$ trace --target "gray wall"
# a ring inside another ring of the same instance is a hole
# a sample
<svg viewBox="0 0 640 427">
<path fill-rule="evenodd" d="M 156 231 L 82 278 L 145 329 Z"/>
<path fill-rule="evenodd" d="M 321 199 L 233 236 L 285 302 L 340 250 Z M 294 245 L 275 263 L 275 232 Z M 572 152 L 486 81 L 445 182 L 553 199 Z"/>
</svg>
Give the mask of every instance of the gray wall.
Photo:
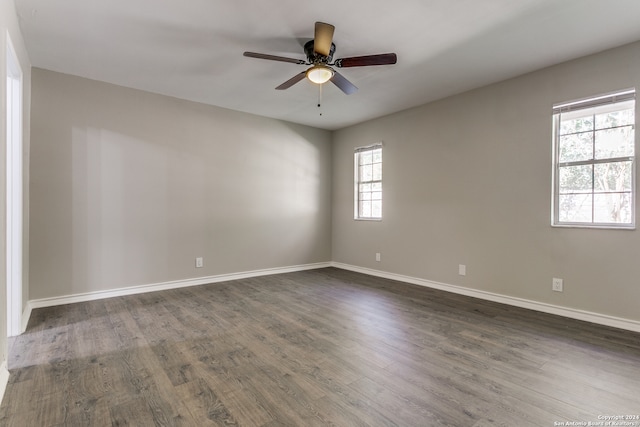
<svg viewBox="0 0 640 427">
<path fill-rule="evenodd" d="M 29 262 L 28 255 L 28 236 L 29 188 L 28 184 L 29 166 L 30 110 L 31 76 L 31 66 L 20 30 L 13 1 L 0 1 L 0 83 L 0 100 L 0 139 L 2 143 L 2 147 L 6 147 L 6 72 L 7 68 L 6 60 L 7 56 L 6 49 L 7 44 L 6 35 L 8 33 L 19 61 L 23 74 L 23 150 L 24 154 L 23 175 L 23 266 L 22 308 L 24 308 L 29 298 L 29 279 L 27 267 Z M 0 365 L 7 360 L 7 325 L 6 310 L 7 306 L 6 259 L 6 232 L 5 228 L 6 218 L 6 148 L 0 149 L 0 225 L 0 269 Z"/>
<path fill-rule="evenodd" d="M 337 262 L 515 297 L 639 321 L 640 236 L 638 231 L 551 228 L 550 224 L 552 155 L 551 110 L 554 103 L 631 87 L 640 88 L 640 42 L 566 63 L 406 111 L 335 132 L 333 140 L 333 221 L 332 258 Z M 383 155 L 384 205 L 382 222 L 353 221 L 353 149 L 379 141 L 384 143 Z M 551 277 L 564 278 L 564 293 L 551 292 Z M 467 276 L 458 276 L 458 263 L 467 265 Z M 383 254 L 381 262 L 375 262 L 375 252 Z"/>
<path fill-rule="evenodd" d="M 329 132 L 33 68 L 31 171 L 31 300 L 237 272 L 331 261 L 331 136 Z M 196 269 L 193 262 L 198 255 L 204 257 L 205 268 Z"/>
<path fill-rule="evenodd" d="M 36 299 L 234 272 L 334 260 L 339 262 L 531 300 L 640 321 L 637 308 L 640 242 L 637 231 L 551 228 L 551 107 L 553 103 L 640 85 L 640 42 L 563 64 L 332 133 L 37 69 L 33 70 L 30 299 Z M 384 219 L 380 222 L 353 221 L 353 148 L 379 141 L 384 143 Z M 565 279 L 564 293 L 551 292 L 552 276 Z M 196 270 L 193 265 L 195 256 L 205 257 L 205 268 Z M 458 263 L 467 265 L 467 277 L 457 275 Z M 382 262 L 375 262 L 375 252 L 382 252 Z"/>
</svg>

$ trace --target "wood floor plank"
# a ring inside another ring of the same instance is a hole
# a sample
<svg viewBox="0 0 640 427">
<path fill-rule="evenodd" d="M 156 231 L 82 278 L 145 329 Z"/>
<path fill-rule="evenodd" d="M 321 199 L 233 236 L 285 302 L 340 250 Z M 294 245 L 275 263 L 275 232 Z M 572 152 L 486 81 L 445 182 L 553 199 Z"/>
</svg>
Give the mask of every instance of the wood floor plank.
<svg viewBox="0 0 640 427">
<path fill-rule="evenodd" d="M 563 318 L 338 269 L 325 269 L 267 276 L 33 310 L 26 333 L 8 340 L 10 381 L 0 408 L 0 426 L 282 426 L 445 426 L 468 427 L 505 426 L 549 426 L 561 421 L 596 422 L 598 415 L 640 413 L 640 334 Z"/>
<path fill-rule="evenodd" d="M 181 384 L 175 388 L 177 394 L 182 400 L 202 426 L 208 425 L 215 426 L 237 426 L 238 424 L 218 396 L 204 380 L 199 378 L 193 381 Z"/>
<path fill-rule="evenodd" d="M 147 406 L 144 398 L 138 397 L 113 406 L 110 409 L 110 417 L 111 425 L 115 427 L 126 426 L 168 426 L 165 420 L 160 421 L 155 419 L 152 411 L 147 410 Z"/>
<path fill-rule="evenodd" d="M 186 360 L 193 368 L 195 376 L 204 380 L 220 399 L 223 405 L 227 408 L 239 425 L 249 425 L 262 426 L 274 420 L 269 408 L 265 408 L 260 395 L 246 385 L 243 377 L 220 366 L 217 358 L 211 356 L 208 351 L 209 346 L 204 343 L 185 342 L 181 353 L 185 354 Z M 196 408 L 195 413 L 199 412 Z"/>
<path fill-rule="evenodd" d="M 77 402 L 75 407 L 71 408 L 63 423 L 59 424 L 54 427 L 79 426 L 108 426 L 112 425 L 110 408 L 114 405 L 106 398 L 91 398 L 81 402 Z"/>
</svg>

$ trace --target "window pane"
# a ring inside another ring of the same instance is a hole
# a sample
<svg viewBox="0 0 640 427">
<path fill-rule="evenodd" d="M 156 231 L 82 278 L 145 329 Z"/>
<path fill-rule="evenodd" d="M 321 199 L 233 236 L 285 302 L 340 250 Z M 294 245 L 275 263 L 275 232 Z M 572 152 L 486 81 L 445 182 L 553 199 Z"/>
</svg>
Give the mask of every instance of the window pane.
<svg viewBox="0 0 640 427">
<path fill-rule="evenodd" d="M 577 111 L 579 112 L 565 113 L 561 115 L 560 131 L 560 135 L 564 135 L 572 133 L 588 131 L 593 129 L 593 115 L 586 112 Z M 578 115 L 583 117 L 574 117 Z"/>
<path fill-rule="evenodd" d="M 614 193 L 612 194 L 598 194 L 594 195 L 594 221 L 601 223 L 630 223 L 632 214 L 631 203 L 631 193 Z"/>
<path fill-rule="evenodd" d="M 586 133 L 580 133 L 561 136 L 559 140 L 559 162 L 567 162 L 588 160 L 593 159 L 593 132 L 588 132 Z"/>
<path fill-rule="evenodd" d="M 369 184 L 360 184 L 360 188 L 359 191 L 362 192 L 370 192 L 372 189 L 372 184 L 368 183 Z"/>
<path fill-rule="evenodd" d="M 371 186 L 371 190 L 374 191 L 382 191 L 382 183 L 380 182 L 376 182 L 378 183 L 372 183 Z"/>
<path fill-rule="evenodd" d="M 374 201 L 372 202 L 371 211 L 371 216 L 374 218 L 381 218 L 382 216 L 382 201 L 380 200 L 378 201 Z"/>
<path fill-rule="evenodd" d="M 373 177 L 373 168 L 370 164 L 365 166 L 361 166 L 360 169 L 360 180 L 363 181 L 371 181 Z"/>
<path fill-rule="evenodd" d="M 371 164 L 372 160 L 372 155 L 371 151 L 364 151 L 366 152 L 361 152 L 359 155 L 359 164 L 362 165 Z"/>
<path fill-rule="evenodd" d="M 366 201 L 371 200 L 371 197 L 372 193 L 368 192 L 363 192 L 365 193 L 360 193 L 360 200 L 364 200 Z"/>
<path fill-rule="evenodd" d="M 371 194 L 371 200 L 381 200 L 382 198 L 382 193 L 380 192 L 374 192 L 372 193 Z"/>
<path fill-rule="evenodd" d="M 377 163 L 372 165 L 372 179 L 378 181 L 382 179 L 382 165 L 381 163 Z"/>
<path fill-rule="evenodd" d="M 635 114 L 632 102 L 629 108 L 598 114 L 595 117 L 595 123 L 596 129 L 608 128 L 626 125 L 633 125 L 635 120 Z M 624 108 L 620 103 L 618 106 L 614 105 L 609 108 Z"/>
<path fill-rule="evenodd" d="M 592 222 L 592 194 L 579 194 L 577 195 L 559 195 L 559 211 L 558 213 L 560 222 Z"/>
<path fill-rule="evenodd" d="M 379 148 L 372 151 L 372 162 L 376 163 L 380 163 L 382 160 L 382 149 Z"/>
<path fill-rule="evenodd" d="M 626 161 L 624 162 L 617 162 L 598 164 L 594 165 L 594 187 L 596 192 L 613 192 L 632 191 L 632 161 Z"/>
<path fill-rule="evenodd" d="M 601 159 L 630 156 L 634 156 L 634 132 L 632 126 L 625 126 L 620 128 L 601 130 L 595 132 L 595 159 Z"/>
<path fill-rule="evenodd" d="M 591 192 L 593 188 L 592 182 L 592 165 L 582 165 L 576 166 L 559 167 L 559 188 L 560 194 L 573 193 L 582 193 Z"/>
<path fill-rule="evenodd" d="M 362 201 L 360 204 L 360 211 L 359 216 L 362 217 L 371 217 L 371 201 Z"/>
</svg>

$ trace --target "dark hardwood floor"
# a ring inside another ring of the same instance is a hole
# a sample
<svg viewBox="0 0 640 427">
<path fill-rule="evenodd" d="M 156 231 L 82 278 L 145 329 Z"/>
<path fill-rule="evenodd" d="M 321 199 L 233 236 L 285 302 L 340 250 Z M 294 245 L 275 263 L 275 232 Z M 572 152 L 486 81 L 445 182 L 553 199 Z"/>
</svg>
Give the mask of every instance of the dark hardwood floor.
<svg viewBox="0 0 640 427">
<path fill-rule="evenodd" d="M 334 425 L 339 426 L 556 426 L 563 422 L 598 422 L 605 416 L 640 415 L 640 334 L 595 325 L 331 268 L 256 278 L 34 310 L 26 332 L 10 341 L 10 381 L 0 409 L 1 426 L 284 426 Z"/>
</svg>

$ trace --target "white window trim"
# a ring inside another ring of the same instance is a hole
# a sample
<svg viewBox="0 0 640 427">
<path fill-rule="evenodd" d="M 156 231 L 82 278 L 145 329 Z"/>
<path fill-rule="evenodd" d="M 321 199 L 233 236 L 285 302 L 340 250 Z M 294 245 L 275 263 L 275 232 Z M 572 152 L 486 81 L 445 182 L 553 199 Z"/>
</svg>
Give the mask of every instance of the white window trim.
<svg viewBox="0 0 640 427">
<path fill-rule="evenodd" d="M 357 147 L 354 150 L 354 220 L 359 221 L 370 221 L 377 222 L 382 221 L 382 216 L 378 217 L 360 217 L 359 214 L 359 174 L 358 176 L 359 169 L 358 158 L 357 154 L 364 151 L 371 150 L 384 147 L 382 142 L 377 143 L 365 146 Z"/>
<path fill-rule="evenodd" d="M 616 103 L 636 99 L 636 91 L 634 87 L 628 89 L 562 103 L 553 106 L 552 183 L 551 226 L 558 228 L 616 229 L 621 230 L 636 230 L 636 183 L 637 179 L 636 168 L 638 153 L 638 132 L 634 132 L 634 156 L 623 158 L 632 160 L 631 204 L 632 210 L 632 222 L 622 224 L 589 222 L 560 222 L 558 207 L 559 188 L 558 169 L 560 165 L 558 161 L 558 153 L 559 149 L 558 138 L 560 123 L 559 117 L 560 113 L 591 108 L 609 103 Z M 633 108 L 635 112 L 634 129 L 637 122 L 637 108 Z M 597 164 L 598 160 L 584 163 Z M 622 160 L 613 158 L 607 160 Z"/>
</svg>

